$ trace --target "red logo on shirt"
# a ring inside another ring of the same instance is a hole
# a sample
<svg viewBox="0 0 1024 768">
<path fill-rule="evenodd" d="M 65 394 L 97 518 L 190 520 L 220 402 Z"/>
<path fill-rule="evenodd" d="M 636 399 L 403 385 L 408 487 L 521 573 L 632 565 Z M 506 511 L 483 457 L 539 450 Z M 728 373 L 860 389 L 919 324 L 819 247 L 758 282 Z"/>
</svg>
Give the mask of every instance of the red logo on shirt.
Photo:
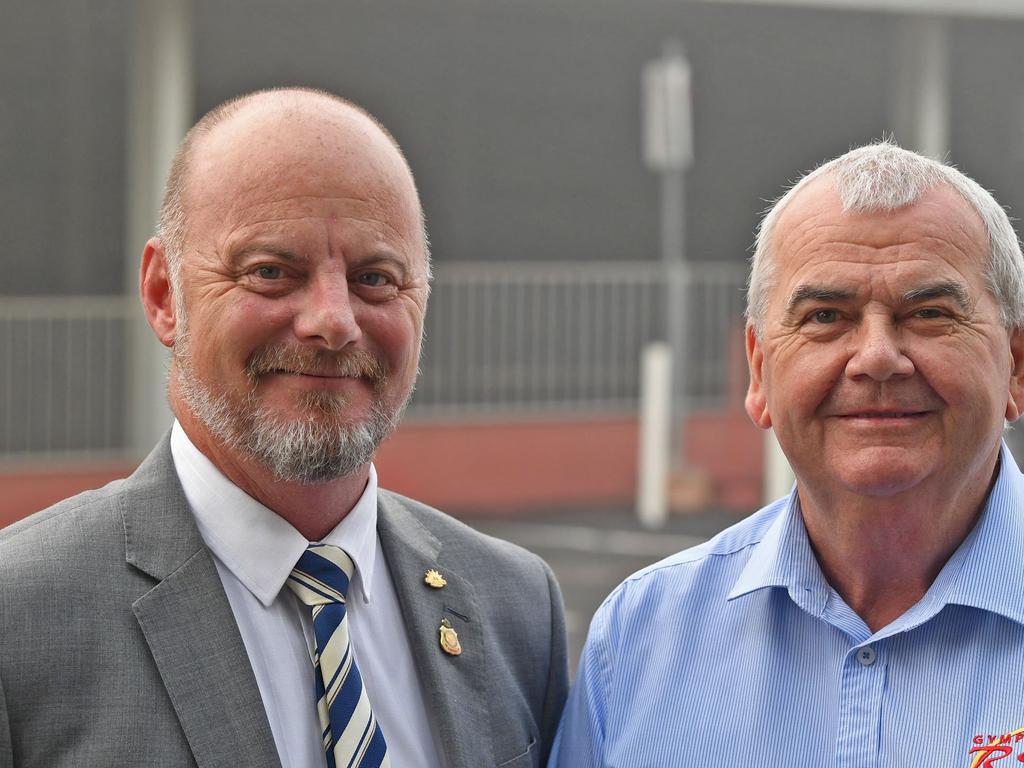
<svg viewBox="0 0 1024 768">
<path fill-rule="evenodd" d="M 970 764 L 970 768 L 991 768 L 996 763 L 1004 758 L 1016 756 L 1016 762 L 1024 763 L 1024 745 L 1017 746 L 1024 741 L 1024 727 L 1012 732 L 994 735 L 990 734 L 977 734 L 972 738 L 973 745 L 968 754 L 973 758 Z"/>
</svg>

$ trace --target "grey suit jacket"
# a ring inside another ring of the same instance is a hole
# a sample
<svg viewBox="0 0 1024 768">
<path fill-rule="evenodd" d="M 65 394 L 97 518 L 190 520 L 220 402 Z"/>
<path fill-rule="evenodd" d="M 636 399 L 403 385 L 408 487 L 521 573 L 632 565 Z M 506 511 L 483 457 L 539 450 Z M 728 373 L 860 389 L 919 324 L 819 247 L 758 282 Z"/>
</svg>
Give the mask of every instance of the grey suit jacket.
<svg viewBox="0 0 1024 768">
<path fill-rule="evenodd" d="M 255 678 L 212 557 L 201 538 L 177 478 L 166 438 L 131 477 L 67 500 L 0 531 L 0 767 L 187 766 L 236 768 L 280 765 Z M 487 537 L 422 504 L 381 490 L 377 530 L 405 618 L 406 627 L 447 767 L 460 768 L 539 766 L 546 760 L 567 688 L 565 632 L 560 593 L 549 569 L 539 558 L 508 543 Z M 438 627 L 445 616 L 453 623 L 464 651 L 458 658 L 445 654 L 438 643 Z M 422 582 L 429 568 L 441 570 L 449 585 L 435 591 Z"/>
</svg>

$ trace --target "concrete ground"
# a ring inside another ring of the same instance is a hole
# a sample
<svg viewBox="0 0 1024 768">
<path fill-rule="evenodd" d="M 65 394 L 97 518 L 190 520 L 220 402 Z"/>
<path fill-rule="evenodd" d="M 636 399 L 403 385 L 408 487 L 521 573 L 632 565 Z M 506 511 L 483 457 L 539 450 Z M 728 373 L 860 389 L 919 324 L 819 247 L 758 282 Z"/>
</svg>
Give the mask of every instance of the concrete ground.
<svg viewBox="0 0 1024 768">
<path fill-rule="evenodd" d="M 606 510 L 594 512 L 555 512 L 516 519 L 465 520 L 470 524 L 484 532 L 516 543 L 540 555 L 550 564 L 560 582 L 565 602 L 569 641 L 570 665 L 573 677 L 591 618 L 605 597 L 628 575 L 671 554 L 700 543 L 741 518 L 734 514 L 710 512 L 672 516 L 661 531 L 645 531 L 630 511 Z"/>
</svg>

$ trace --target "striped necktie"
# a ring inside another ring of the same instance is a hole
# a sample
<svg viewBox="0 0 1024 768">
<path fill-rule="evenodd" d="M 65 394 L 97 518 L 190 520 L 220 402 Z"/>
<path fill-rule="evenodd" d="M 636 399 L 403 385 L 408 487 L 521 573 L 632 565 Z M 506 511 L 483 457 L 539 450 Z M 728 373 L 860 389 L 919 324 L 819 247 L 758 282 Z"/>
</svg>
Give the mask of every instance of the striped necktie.
<svg viewBox="0 0 1024 768">
<path fill-rule="evenodd" d="M 390 767 L 385 740 L 374 715 L 358 669 L 353 658 L 346 612 L 346 595 L 355 566 L 352 560 L 341 548 L 327 545 L 315 544 L 308 547 L 289 576 L 287 584 L 303 603 L 311 607 L 316 647 L 314 659 L 317 705 L 328 768 L 369 768 Z"/>
</svg>

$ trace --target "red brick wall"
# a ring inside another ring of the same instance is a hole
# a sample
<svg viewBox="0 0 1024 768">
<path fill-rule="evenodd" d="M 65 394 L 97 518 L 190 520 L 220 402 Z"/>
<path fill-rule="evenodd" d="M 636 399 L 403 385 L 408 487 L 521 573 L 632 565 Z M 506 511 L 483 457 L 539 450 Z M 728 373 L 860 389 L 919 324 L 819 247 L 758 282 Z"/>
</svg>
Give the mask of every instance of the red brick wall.
<svg viewBox="0 0 1024 768">
<path fill-rule="evenodd" d="M 636 492 L 637 426 L 636 419 L 594 417 L 541 421 L 458 424 L 406 423 L 382 448 L 376 461 L 382 485 L 454 513 L 506 515 L 555 507 L 632 506 Z M 719 508 L 747 512 L 759 506 L 762 470 L 762 437 L 740 411 L 693 414 L 686 432 L 687 454 L 693 468 L 707 489 L 708 503 Z M 9 467 L 0 471 L 0 527 L 81 490 L 98 487 L 133 470 L 125 463 L 104 465 Z"/>
</svg>

